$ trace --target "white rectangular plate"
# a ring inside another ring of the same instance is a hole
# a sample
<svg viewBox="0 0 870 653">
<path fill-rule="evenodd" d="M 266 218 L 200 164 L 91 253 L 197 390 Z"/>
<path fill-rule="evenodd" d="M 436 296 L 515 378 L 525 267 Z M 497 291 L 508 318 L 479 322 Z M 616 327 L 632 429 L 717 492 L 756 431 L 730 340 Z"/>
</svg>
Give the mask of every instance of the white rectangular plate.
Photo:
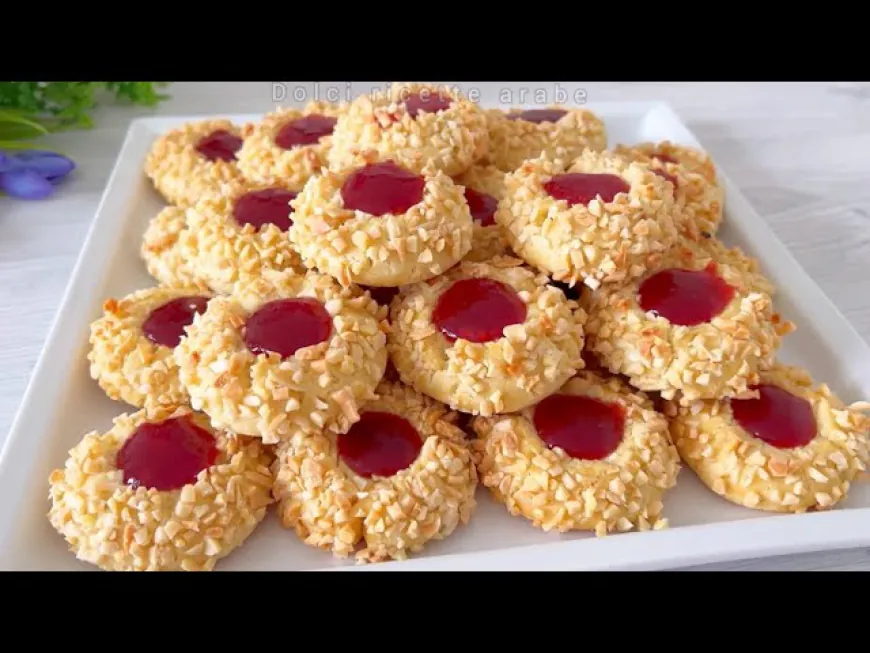
<svg viewBox="0 0 870 653">
<path fill-rule="evenodd" d="M 620 534 L 598 539 L 587 534 L 550 535 L 511 515 L 482 488 L 478 491 L 479 506 L 471 521 L 444 541 L 433 543 L 411 560 L 358 567 L 303 544 L 292 531 L 282 529 L 273 513 L 241 548 L 217 565 L 220 570 L 302 570 L 325 569 L 413 570 L 501 570 L 661 569 L 736 559 L 870 545 L 870 485 L 855 484 L 848 499 L 832 512 L 776 516 L 731 505 L 705 488 L 688 468 L 682 469 L 677 487 L 664 498 L 670 529 L 654 532 Z M 62 466 L 68 450 L 89 430 L 108 428 L 113 416 L 130 408 L 107 399 L 88 375 L 86 356 L 89 323 L 98 316 L 103 299 L 153 284 L 138 256 L 140 241 L 147 223 L 162 206 L 142 171 L 143 159 L 154 138 L 169 129 L 202 116 L 140 119 L 131 125 L 42 355 L 38 363 L 0 461 L 0 569 L 71 570 L 92 568 L 77 561 L 47 521 L 47 479 L 51 470 Z M 719 237 L 756 257 L 779 290 L 778 310 L 799 325 L 798 331 L 787 338 L 781 359 L 807 367 L 820 381 L 825 381 L 847 402 L 870 397 L 870 349 L 789 253 L 723 172 L 722 181 L 726 190 L 726 217 Z M 588 104 L 606 121 L 611 144 L 668 139 L 699 148 L 699 142 L 665 103 L 630 103 Z M 241 122 L 258 116 L 228 116 Z"/>
</svg>

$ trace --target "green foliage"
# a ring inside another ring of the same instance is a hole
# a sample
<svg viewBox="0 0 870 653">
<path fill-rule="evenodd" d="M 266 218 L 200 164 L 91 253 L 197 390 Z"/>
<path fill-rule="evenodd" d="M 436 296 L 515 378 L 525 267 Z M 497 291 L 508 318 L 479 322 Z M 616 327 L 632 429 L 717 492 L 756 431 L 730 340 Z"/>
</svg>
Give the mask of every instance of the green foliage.
<svg viewBox="0 0 870 653">
<path fill-rule="evenodd" d="M 141 106 L 154 106 L 169 97 L 159 91 L 169 83 L 164 82 L 0 82 L 0 149 L 23 149 L 34 146 L 23 142 L 47 133 L 71 129 L 85 129 L 93 127 L 92 112 L 102 95 L 107 95 L 116 101 Z"/>
</svg>

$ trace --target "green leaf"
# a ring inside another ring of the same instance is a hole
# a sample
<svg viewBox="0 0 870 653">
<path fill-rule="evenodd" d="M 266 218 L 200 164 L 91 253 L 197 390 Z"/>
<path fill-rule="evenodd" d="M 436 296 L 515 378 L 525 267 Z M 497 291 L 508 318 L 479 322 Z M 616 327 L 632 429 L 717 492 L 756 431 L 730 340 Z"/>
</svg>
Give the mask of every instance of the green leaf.
<svg viewBox="0 0 870 653">
<path fill-rule="evenodd" d="M 48 133 L 48 129 L 37 121 L 33 119 L 23 116 L 20 111 L 12 111 L 4 109 L 0 109 L 0 126 L 10 124 L 17 124 L 23 127 L 27 127 L 34 132 L 44 134 Z"/>
<path fill-rule="evenodd" d="M 50 133 L 75 129 L 89 129 L 93 127 L 93 112 L 101 95 L 109 95 L 116 103 L 152 107 L 168 99 L 169 95 L 159 92 L 170 82 L 0 82 L 0 141 L 6 142 L 9 149 L 28 149 L 36 145 L 14 144 L 18 139 L 34 139 Z"/>
<path fill-rule="evenodd" d="M 22 141 L 8 141 L 0 140 L 0 150 L 32 150 L 45 149 L 45 146 L 33 143 Z"/>
<path fill-rule="evenodd" d="M 0 139 L 14 140 L 21 139 L 30 139 L 39 137 L 49 132 L 41 126 L 26 122 L 4 122 L 0 117 Z"/>
<path fill-rule="evenodd" d="M 31 113 L 31 112 L 22 109 L 4 108 L 0 110 L 0 116 L 5 115 L 27 118 Z"/>
</svg>

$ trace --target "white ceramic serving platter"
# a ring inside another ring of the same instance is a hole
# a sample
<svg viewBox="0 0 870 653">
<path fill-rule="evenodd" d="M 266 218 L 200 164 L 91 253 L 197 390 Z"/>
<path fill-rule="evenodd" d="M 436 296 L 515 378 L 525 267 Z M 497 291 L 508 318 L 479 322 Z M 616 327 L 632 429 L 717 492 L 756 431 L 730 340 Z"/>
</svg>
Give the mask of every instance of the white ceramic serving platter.
<svg viewBox="0 0 870 653">
<path fill-rule="evenodd" d="M 617 534 L 598 539 L 587 534 L 547 534 L 512 516 L 482 488 L 477 492 L 479 505 L 469 524 L 407 561 L 358 566 L 302 544 L 292 531 L 281 529 L 273 512 L 245 544 L 218 565 L 218 570 L 520 570 L 662 569 L 745 558 L 870 545 L 870 485 L 855 484 L 848 499 L 834 511 L 801 515 L 772 515 L 735 506 L 707 490 L 685 466 L 676 486 L 665 498 L 665 513 L 672 527 L 663 531 Z M 86 356 L 89 323 L 99 314 L 103 299 L 153 284 L 138 256 L 143 230 L 162 204 L 141 171 L 143 160 L 154 137 L 199 115 L 136 120 L 131 125 L 58 314 L 0 459 L 0 568 L 18 570 L 77 570 L 93 568 L 77 561 L 47 521 L 47 479 L 52 469 L 62 466 L 68 450 L 89 430 L 109 428 L 112 416 L 131 408 L 108 400 L 89 377 Z M 726 192 L 726 217 L 719 236 L 729 245 L 738 245 L 761 261 L 764 269 L 778 287 L 778 310 L 800 327 L 787 340 L 781 356 L 787 362 L 806 366 L 819 380 L 824 380 L 848 402 L 870 397 L 870 349 L 790 254 L 720 169 Z M 665 103 L 630 103 L 587 104 L 606 121 L 611 144 L 667 139 L 696 147 L 702 146 Z M 258 116 L 228 116 L 242 123 Z"/>
</svg>

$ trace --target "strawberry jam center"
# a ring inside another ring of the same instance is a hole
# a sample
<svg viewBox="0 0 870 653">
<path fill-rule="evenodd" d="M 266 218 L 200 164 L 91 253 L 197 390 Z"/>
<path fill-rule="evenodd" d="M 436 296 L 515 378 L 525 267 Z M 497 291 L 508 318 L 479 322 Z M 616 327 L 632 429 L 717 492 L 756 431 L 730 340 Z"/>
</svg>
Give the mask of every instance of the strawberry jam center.
<svg viewBox="0 0 870 653">
<path fill-rule="evenodd" d="M 195 315 L 203 312 L 207 308 L 208 298 L 199 296 L 186 296 L 171 300 L 152 311 L 141 327 L 146 338 L 156 344 L 172 348 L 176 347 L 185 333 L 184 328 L 192 323 Z"/>
<path fill-rule="evenodd" d="M 347 433 L 338 436 L 338 448 L 339 454 L 344 463 L 360 476 L 368 478 L 374 476 L 389 477 L 409 467 L 417 457 L 422 447 L 422 439 L 411 423 L 402 417 L 389 412 L 367 411 L 362 414 L 359 421 L 355 423 Z"/>
<path fill-rule="evenodd" d="M 236 158 L 235 154 L 242 145 L 243 142 L 241 138 L 225 130 L 217 130 L 206 136 L 199 141 L 196 146 L 196 150 L 203 156 L 211 161 L 219 160 L 232 161 Z"/>
<path fill-rule="evenodd" d="M 511 325 L 522 323 L 526 317 L 526 306 L 514 290 L 498 281 L 482 278 L 456 280 L 438 299 L 432 314 L 432 322 L 449 340 L 462 339 L 479 343 L 492 341 L 502 337 L 504 328 Z"/>
<path fill-rule="evenodd" d="M 312 114 L 284 124 L 274 139 L 276 144 L 283 149 L 291 149 L 295 147 L 315 144 L 319 142 L 322 137 L 332 134 L 337 119 L 316 114 Z"/>
<path fill-rule="evenodd" d="M 379 304 L 383 306 L 388 306 L 399 291 L 399 287 L 382 287 L 362 286 L 363 289 L 368 290 L 373 299 Z"/>
<path fill-rule="evenodd" d="M 412 118 L 416 118 L 420 112 L 436 113 L 448 109 L 452 101 L 451 98 L 435 93 L 413 93 L 405 100 L 404 105 L 407 111 Z"/>
<path fill-rule="evenodd" d="M 507 118 L 511 120 L 522 120 L 527 122 L 538 123 L 549 122 L 553 123 L 556 122 L 565 115 L 568 111 L 556 109 L 534 109 L 516 113 L 508 114 Z"/>
<path fill-rule="evenodd" d="M 283 358 L 291 357 L 297 350 L 326 341 L 332 330 L 332 318 L 320 302 L 309 298 L 275 300 L 264 305 L 249 317 L 245 325 L 244 340 L 249 350 L 256 354 L 276 353 Z"/>
<path fill-rule="evenodd" d="M 544 190 L 554 199 L 567 201 L 571 205 L 585 205 L 598 196 L 602 202 L 611 202 L 617 194 L 629 192 L 630 187 L 620 176 L 609 174 L 587 173 L 568 173 L 553 177 L 544 184 Z"/>
<path fill-rule="evenodd" d="M 732 414 L 735 420 L 745 431 L 771 445 L 778 448 L 792 448 L 805 446 L 813 440 L 817 432 L 817 424 L 811 405 L 804 399 L 776 386 L 768 385 L 761 385 L 750 388 L 759 391 L 759 398 L 730 399 Z"/>
<path fill-rule="evenodd" d="M 498 200 L 492 196 L 475 190 L 466 186 L 464 193 L 467 202 L 473 219 L 478 222 L 481 226 L 490 226 L 495 224 L 494 215 L 498 205 Z"/>
<path fill-rule="evenodd" d="M 422 200 L 425 183 L 423 177 L 413 173 L 390 161 L 366 165 L 349 175 L 342 186 L 341 193 L 344 205 L 347 209 L 361 211 L 377 217 L 387 214 L 402 214 Z"/>
<path fill-rule="evenodd" d="M 598 460 L 606 457 L 616 450 L 623 438 L 624 426 L 624 411 L 619 405 L 602 401 L 588 397 L 563 394 L 555 394 L 544 399 L 535 408 L 533 417 L 534 425 L 540 438 L 551 448 L 558 447 L 574 458 L 589 460 Z"/>
<path fill-rule="evenodd" d="M 714 264 L 703 270 L 669 269 L 658 272 L 642 282 L 639 289 L 638 300 L 643 311 L 652 312 L 677 325 L 690 326 L 708 322 L 721 313 L 734 296 L 734 289 L 716 274 Z"/>
<path fill-rule="evenodd" d="M 233 216 L 237 223 L 241 225 L 250 224 L 257 230 L 269 224 L 273 224 L 285 232 L 292 224 L 291 214 L 293 210 L 288 203 L 298 195 L 294 192 L 278 188 L 270 188 L 246 193 L 237 200 L 234 207 Z"/>
<path fill-rule="evenodd" d="M 187 415 L 157 423 L 144 423 L 127 439 L 116 456 L 116 467 L 123 472 L 124 483 L 135 488 L 142 487 L 163 491 L 177 490 L 188 484 L 195 482 L 199 473 L 214 464 L 218 453 L 214 436 L 208 431 L 194 424 Z"/>
</svg>

